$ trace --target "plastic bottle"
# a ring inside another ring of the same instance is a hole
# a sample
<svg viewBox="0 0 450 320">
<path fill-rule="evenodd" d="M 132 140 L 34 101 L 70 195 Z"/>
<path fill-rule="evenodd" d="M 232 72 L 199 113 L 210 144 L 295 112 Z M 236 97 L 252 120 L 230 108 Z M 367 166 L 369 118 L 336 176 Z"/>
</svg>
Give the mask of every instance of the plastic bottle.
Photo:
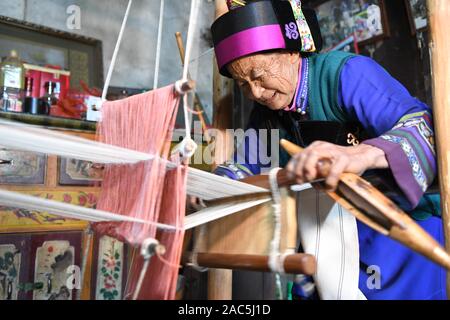
<svg viewBox="0 0 450 320">
<path fill-rule="evenodd" d="M 25 84 L 25 70 L 24 66 L 15 50 L 12 50 L 9 57 L 8 57 L 0 64 L 0 109 L 4 111 L 22 112 L 24 86 Z"/>
</svg>

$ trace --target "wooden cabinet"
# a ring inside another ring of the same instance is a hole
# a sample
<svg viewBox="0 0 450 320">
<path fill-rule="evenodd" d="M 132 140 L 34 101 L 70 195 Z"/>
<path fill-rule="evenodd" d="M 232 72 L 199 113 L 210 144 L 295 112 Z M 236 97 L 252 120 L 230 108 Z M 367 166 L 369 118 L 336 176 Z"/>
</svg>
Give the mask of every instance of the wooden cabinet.
<svg viewBox="0 0 450 320">
<path fill-rule="evenodd" d="M 0 300 L 13 299 L 34 299 L 38 300 L 59 299 L 89 299 L 91 295 L 90 287 L 93 241 L 87 241 L 87 232 L 89 224 L 85 221 L 81 221 L 63 218 L 46 213 L 6 207 L 0 207 Z M 18 151 L 2 150 L 0 156 L 4 163 L 0 165 L 0 188 L 35 196 L 92 208 L 95 207 L 100 188 L 94 184 L 101 178 L 96 174 L 90 175 L 87 164 L 79 163 L 49 155 L 47 156 Z M 65 281 L 75 281 L 77 270 L 73 269 L 74 276 L 68 272 L 71 265 L 81 267 L 84 254 L 87 253 L 86 272 L 82 291 L 68 290 Z M 91 132 L 64 130 L 65 133 L 91 139 L 95 139 L 95 134 Z"/>
</svg>

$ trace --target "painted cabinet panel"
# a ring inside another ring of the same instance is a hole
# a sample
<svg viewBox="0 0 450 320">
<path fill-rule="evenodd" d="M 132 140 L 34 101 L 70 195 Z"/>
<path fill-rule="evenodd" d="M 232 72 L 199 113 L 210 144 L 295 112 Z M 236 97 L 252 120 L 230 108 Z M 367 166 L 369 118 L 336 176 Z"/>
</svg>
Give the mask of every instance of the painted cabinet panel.
<svg viewBox="0 0 450 320">
<path fill-rule="evenodd" d="M 97 236 L 94 248 L 94 261 L 92 283 L 93 288 L 92 299 L 99 300 L 123 300 L 123 293 L 125 289 L 127 273 L 127 261 L 128 257 L 127 246 L 123 243 L 115 239 L 108 236 Z"/>
<path fill-rule="evenodd" d="M 70 245 L 69 241 L 60 240 L 58 241 L 46 241 L 36 250 L 35 271 L 34 282 L 43 284 L 42 288 L 37 290 L 33 291 L 33 300 L 70 300 L 72 297 L 72 284 L 68 283 L 72 275 L 67 273 L 67 269 L 74 264 L 74 257 L 75 251 L 74 247 Z"/>
<path fill-rule="evenodd" d="M 72 270 L 81 264 L 82 232 L 69 232 L 63 233 L 8 235 L 0 235 L 0 300 L 71 300 L 76 298 L 76 280 Z"/>
<path fill-rule="evenodd" d="M 13 244 L 7 245 L 0 245 L 0 300 L 18 300 L 18 292 L 20 272 L 21 260 L 22 255 L 19 249 Z"/>
<path fill-rule="evenodd" d="M 27 291 L 30 287 L 25 284 L 28 282 L 29 274 L 29 262 L 31 237 L 28 235 L 4 235 L 0 237 L 0 300 L 21 300 L 27 298 Z"/>
<path fill-rule="evenodd" d="M 20 151 L 4 150 L 0 149 L 0 160 L 7 162 L 11 162 L 0 165 L 0 184 L 21 185 L 43 185 L 45 182 L 45 175 L 47 158 L 46 156 L 28 152 Z"/>
<path fill-rule="evenodd" d="M 74 232 L 72 233 L 50 234 L 33 235 L 31 245 L 31 260 L 33 267 L 33 283 L 39 284 L 39 288 L 35 289 L 29 298 L 35 300 L 71 300 L 76 298 L 76 287 L 74 281 L 74 276 L 71 271 L 74 267 L 80 267 L 81 263 L 82 233 Z"/>
</svg>

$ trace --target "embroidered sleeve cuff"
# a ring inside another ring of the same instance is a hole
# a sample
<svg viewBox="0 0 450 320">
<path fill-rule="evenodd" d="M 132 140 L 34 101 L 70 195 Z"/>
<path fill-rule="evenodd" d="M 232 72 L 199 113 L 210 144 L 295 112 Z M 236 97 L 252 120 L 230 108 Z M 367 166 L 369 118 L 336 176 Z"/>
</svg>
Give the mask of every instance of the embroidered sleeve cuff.
<svg viewBox="0 0 450 320">
<path fill-rule="evenodd" d="M 218 166 L 214 172 L 214 174 L 222 176 L 227 177 L 234 180 L 240 180 L 253 175 L 253 174 L 248 168 L 243 165 L 239 164 L 235 164 L 229 163 L 230 164 L 226 164 Z"/>
<path fill-rule="evenodd" d="M 405 152 L 402 146 L 402 141 L 389 141 L 389 136 L 385 135 L 384 136 L 364 141 L 363 143 L 382 149 L 385 153 L 391 171 L 400 189 L 401 189 L 413 208 L 417 206 L 422 196 L 425 191 L 422 187 L 417 180 L 417 178 L 412 171 L 412 167 L 411 160 Z"/>
</svg>

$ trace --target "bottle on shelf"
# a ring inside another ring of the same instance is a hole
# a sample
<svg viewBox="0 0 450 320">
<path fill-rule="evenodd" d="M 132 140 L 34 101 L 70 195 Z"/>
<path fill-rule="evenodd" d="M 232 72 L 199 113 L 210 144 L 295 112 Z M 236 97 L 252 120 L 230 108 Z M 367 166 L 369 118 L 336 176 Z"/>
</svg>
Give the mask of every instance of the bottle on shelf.
<svg viewBox="0 0 450 320">
<path fill-rule="evenodd" d="M 58 101 L 60 100 L 61 92 L 61 83 L 59 82 L 55 82 L 55 85 L 54 94 Z"/>
<path fill-rule="evenodd" d="M 8 57 L 0 64 L 0 109 L 3 111 L 22 112 L 25 81 L 25 69 L 16 50 L 12 50 L 9 57 Z"/>
<path fill-rule="evenodd" d="M 34 79 L 30 77 L 26 77 L 25 80 L 25 94 L 23 110 L 24 113 L 37 114 L 39 114 L 39 99 L 34 97 L 33 98 L 33 93 Z"/>
<path fill-rule="evenodd" d="M 32 97 L 33 91 L 34 79 L 30 77 L 26 77 L 25 80 L 25 98 L 30 97 Z"/>
<path fill-rule="evenodd" d="M 45 86 L 46 94 L 40 99 L 41 101 L 41 106 L 42 104 L 41 110 L 41 114 L 50 114 L 52 106 L 53 106 L 57 105 L 58 101 L 58 100 L 55 93 L 56 86 L 56 82 L 54 82 L 48 81 L 49 82 L 46 82 L 44 88 Z"/>
</svg>

